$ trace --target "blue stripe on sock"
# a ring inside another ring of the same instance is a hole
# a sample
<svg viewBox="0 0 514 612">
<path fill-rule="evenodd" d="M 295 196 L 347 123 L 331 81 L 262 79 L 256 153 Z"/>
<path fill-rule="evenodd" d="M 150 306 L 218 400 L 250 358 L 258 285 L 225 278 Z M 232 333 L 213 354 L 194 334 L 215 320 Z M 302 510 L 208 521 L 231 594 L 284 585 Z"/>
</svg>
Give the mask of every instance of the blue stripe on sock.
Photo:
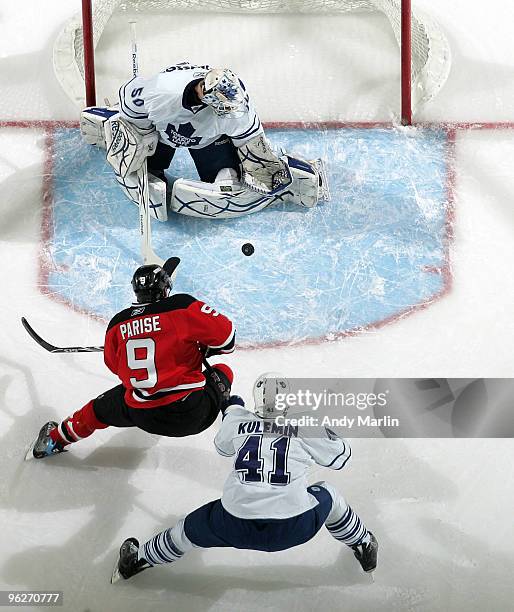
<svg viewBox="0 0 514 612">
<path fill-rule="evenodd" d="M 367 531 L 357 514 L 355 514 L 349 505 L 342 519 L 331 525 L 326 525 L 332 536 L 339 541 L 341 541 L 350 546 L 358 545 L 363 540 L 367 533 Z"/>
<path fill-rule="evenodd" d="M 329 531 L 334 532 L 343 532 L 350 528 L 353 524 L 355 520 L 355 515 L 352 513 L 344 522 L 340 522 L 336 527 L 332 526 L 329 527 Z"/>
<path fill-rule="evenodd" d="M 166 544 L 176 557 L 179 558 L 184 554 L 175 544 L 172 539 L 171 534 L 171 530 L 169 529 L 165 532 L 165 536 Z"/>
<path fill-rule="evenodd" d="M 171 536 L 171 530 L 169 529 L 158 534 L 144 545 L 144 558 L 153 565 L 167 563 L 171 563 L 182 557 L 184 553 L 175 545 Z"/>
<path fill-rule="evenodd" d="M 332 524 L 327 524 L 327 528 L 330 530 L 337 530 L 345 523 L 349 520 L 350 516 L 350 515 L 354 513 L 349 505 L 345 513 L 341 519 Z"/>
</svg>

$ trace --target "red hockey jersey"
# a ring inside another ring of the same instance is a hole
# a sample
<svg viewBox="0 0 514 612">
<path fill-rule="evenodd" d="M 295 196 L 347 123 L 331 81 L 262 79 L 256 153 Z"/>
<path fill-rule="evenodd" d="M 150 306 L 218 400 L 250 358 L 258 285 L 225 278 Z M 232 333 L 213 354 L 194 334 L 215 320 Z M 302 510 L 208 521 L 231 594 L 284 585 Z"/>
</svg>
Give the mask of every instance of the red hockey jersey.
<svg viewBox="0 0 514 612">
<path fill-rule="evenodd" d="M 205 378 L 202 372 L 202 356 L 199 345 L 209 348 L 211 353 L 228 353 L 234 350 L 235 330 L 231 321 L 211 307 L 189 295 L 177 294 L 150 304 L 135 304 L 117 314 L 109 323 L 105 337 L 104 360 L 108 368 L 121 379 L 123 385 L 126 389 L 125 402 L 133 408 L 151 408 L 164 405 L 181 399 L 193 391 L 202 389 L 205 385 Z"/>
</svg>

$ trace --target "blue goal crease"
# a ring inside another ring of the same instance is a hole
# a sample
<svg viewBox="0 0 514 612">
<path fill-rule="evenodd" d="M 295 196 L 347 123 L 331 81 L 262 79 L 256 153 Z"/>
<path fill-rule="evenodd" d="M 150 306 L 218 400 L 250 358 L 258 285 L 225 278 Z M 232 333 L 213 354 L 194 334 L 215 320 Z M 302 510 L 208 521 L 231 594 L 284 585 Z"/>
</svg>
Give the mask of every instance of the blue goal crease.
<svg viewBox="0 0 514 612">
<path fill-rule="evenodd" d="M 444 130 L 344 129 L 276 129 L 267 131 L 272 144 L 305 159 L 324 158 L 332 200 L 309 210 L 283 203 L 255 214 L 231 220 L 198 219 L 171 213 L 167 223 L 152 222 L 153 249 L 163 258 L 174 255 L 183 259 L 174 290 L 194 295 L 229 316 L 236 323 L 240 344 L 253 345 L 298 342 L 316 338 L 329 338 L 386 321 L 444 293 L 447 250 L 447 137 Z M 132 302 L 130 278 L 140 262 L 137 206 L 130 204 L 118 187 L 101 150 L 85 145 L 77 129 L 60 129 L 55 132 L 54 169 L 53 233 L 48 247 L 55 266 L 48 278 L 49 288 L 76 308 L 107 319 Z M 191 159 L 186 150 L 179 149 L 170 168 L 171 177 L 198 178 Z M 245 257 L 240 247 L 249 241 L 256 248 L 253 256 Z"/>
</svg>

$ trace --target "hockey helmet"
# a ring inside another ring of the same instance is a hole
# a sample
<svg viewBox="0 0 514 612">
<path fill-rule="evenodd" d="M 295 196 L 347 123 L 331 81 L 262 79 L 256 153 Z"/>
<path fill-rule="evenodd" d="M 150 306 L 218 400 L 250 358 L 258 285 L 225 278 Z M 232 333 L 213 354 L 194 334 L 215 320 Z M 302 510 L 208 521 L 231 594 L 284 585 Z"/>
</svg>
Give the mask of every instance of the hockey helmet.
<svg viewBox="0 0 514 612">
<path fill-rule="evenodd" d="M 248 109 L 248 97 L 240 80 L 230 69 L 212 69 L 205 75 L 204 86 L 204 94 L 200 101 L 212 108 L 216 114 L 221 115 L 234 114 L 236 115 L 245 111 Z"/>
<path fill-rule="evenodd" d="M 253 393 L 255 407 L 254 411 L 259 417 L 264 418 L 273 419 L 278 416 L 287 414 L 287 406 L 284 401 L 286 395 L 290 392 L 291 388 L 289 380 L 279 373 L 273 372 L 268 372 L 260 375 L 254 384 Z"/>
<path fill-rule="evenodd" d="M 132 287 L 139 304 L 156 302 L 170 295 L 172 287 L 172 281 L 168 273 L 159 265 L 154 264 L 150 265 L 144 265 L 138 268 L 135 272 L 132 279 Z"/>
</svg>

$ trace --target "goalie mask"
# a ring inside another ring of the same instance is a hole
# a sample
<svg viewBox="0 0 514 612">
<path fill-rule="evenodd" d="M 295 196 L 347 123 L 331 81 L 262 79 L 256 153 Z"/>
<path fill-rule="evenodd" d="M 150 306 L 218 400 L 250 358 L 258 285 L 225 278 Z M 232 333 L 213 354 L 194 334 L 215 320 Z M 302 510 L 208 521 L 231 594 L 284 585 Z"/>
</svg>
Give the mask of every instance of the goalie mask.
<svg viewBox="0 0 514 612">
<path fill-rule="evenodd" d="M 256 415 L 262 418 L 273 419 L 280 415 L 284 416 L 287 412 L 287 407 L 285 403 L 285 397 L 290 391 L 290 384 L 288 380 L 279 373 L 271 372 L 267 372 L 258 377 L 254 385 L 253 392 L 254 402 L 255 406 L 254 411 Z"/>
<path fill-rule="evenodd" d="M 200 101 L 212 108 L 216 114 L 221 115 L 235 114 L 236 115 L 245 112 L 248 108 L 248 97 L 238 77 L 229 69 L 212 69 L 205 75 L 204 86 L 204 94 Z"/>
<path fill-rule="evenodd" d="M 170 277 L 166 271 L 159 265 L 152 264 L 139 267 L 135 272 L 132 279 L 132 287 L 138 303 L 143 304 L 155 302 L 169 296 L 172 288 L 172 282 Z"/>
</svg>

